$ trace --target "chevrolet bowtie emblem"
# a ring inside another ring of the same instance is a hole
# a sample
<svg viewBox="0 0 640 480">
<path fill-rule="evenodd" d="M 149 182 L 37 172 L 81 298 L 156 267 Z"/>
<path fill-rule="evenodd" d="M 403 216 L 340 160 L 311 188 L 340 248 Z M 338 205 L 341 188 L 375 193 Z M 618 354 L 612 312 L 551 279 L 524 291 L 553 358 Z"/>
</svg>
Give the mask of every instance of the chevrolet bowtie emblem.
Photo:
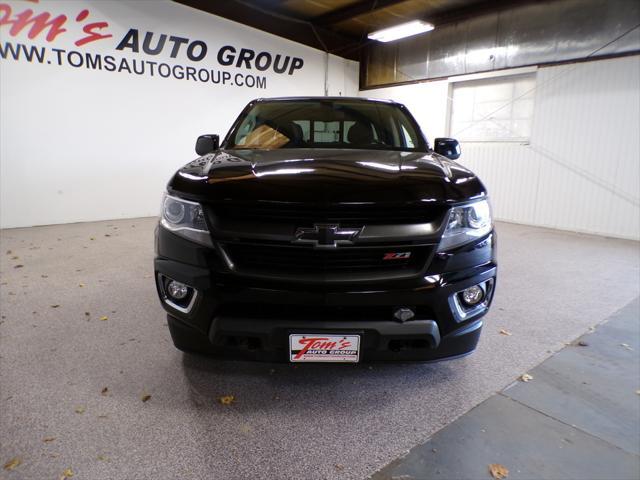
<svg viewBox="0 0 640 480">
<path fill-rule="evenodd" d="M 310 244 L 315 247 L 328 248 L 334 248 L 340 245 L 346 245 L 351 244 L 353 240 L 360 234 L 362 229 L 358 228 L 341 228 L 336 224 L 315 224 L 313 228 L 298 228 L 295 233 L 295 238 L 292 243 L 305 244 Z"/>
</svg>

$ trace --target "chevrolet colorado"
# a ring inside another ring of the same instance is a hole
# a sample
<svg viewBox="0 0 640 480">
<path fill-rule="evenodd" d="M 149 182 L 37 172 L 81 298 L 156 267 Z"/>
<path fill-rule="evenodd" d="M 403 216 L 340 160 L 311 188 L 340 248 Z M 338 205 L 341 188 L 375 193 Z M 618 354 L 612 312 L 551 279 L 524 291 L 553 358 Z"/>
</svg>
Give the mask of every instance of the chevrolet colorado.
<svg viewBox="0 0 640 480">
<path fill-rule="evenodd" d="M 256 360 L 300 362 L 429 361 L 462 356 L 474 351 L 496 287 L 496 241 L 486 189 L 476 175 L 453 161 L 461 155 L 457 140 L 437 137 L 431 147 L 406 107 L 395 102 L 338 97 L 258 99 L 248 104 L 221 143 L 217 135 L 202 135 L 195 144 L 198 158 L 178 170 L 168 184 L 155 237 L 155 281 L 174 344 L 181 350 Z"/>
</svg>

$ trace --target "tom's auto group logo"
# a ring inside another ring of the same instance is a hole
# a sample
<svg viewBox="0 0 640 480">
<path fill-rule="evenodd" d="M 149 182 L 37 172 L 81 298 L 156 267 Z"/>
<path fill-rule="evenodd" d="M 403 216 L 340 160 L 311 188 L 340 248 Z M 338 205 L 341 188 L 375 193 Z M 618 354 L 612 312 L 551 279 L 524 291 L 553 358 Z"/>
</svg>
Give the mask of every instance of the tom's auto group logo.
<svg viewBox="0 0 640 480">
<path fill-rule="evenodd" d="M 212 50 L 205 41 L 159 32 L 154 32 L 132 27 L 120 38 L 116 38 L 110 30 L 109 22 L 92 14 L 89 8 L 80 8 L 75 12 L 61 13 L 35 9 L 45 7 L 37 0 L 26 0 L 12 3 L 0 2 L 0 59 L 4 61 L 16 61 L 144 76 L 165 78 L 227 86 L 263 89 L 267 88 L 267 77 L 259 73 L 270 73 L 289 76 L 303 68 L 304 60 L 300 57 L 227 45 L 217 46 Z M 90 46 L 107 44 L 114 49 L 113 54 L 92 52 Z M 61 39 L 72 43 L 76 48 L 58 48 Z M 48 46 L 28 44 L 27 40 L 36 40 Z"/>
</svg>

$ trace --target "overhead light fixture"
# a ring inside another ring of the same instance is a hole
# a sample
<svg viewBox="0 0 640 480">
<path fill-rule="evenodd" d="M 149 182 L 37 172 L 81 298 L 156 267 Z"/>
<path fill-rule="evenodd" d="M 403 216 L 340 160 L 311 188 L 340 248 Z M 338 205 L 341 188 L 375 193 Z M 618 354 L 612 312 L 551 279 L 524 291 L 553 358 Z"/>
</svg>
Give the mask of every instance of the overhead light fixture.
<svg viewBox="0 0 640 480">
<path fill-rule="evenodd" d="M 419 20 L 416 20 L 391 27 L 376 31 L 368 34 L 368 39 L 375 40 L 382 42 L 388 42 L 412 36 L 430 31 L 435 28 L 433 24 Z"/>
</svg>

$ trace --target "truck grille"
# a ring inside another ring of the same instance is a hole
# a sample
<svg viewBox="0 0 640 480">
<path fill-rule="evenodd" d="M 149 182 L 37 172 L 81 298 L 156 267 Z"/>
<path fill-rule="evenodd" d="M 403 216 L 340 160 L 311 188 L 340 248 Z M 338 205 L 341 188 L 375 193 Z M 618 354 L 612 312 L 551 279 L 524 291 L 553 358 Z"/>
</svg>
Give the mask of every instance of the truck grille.
<svg viewBox="0 0 640 480">
<path fill-rule="evenodd" d="M 276 223 L 290 223 L 298 225 L 309 225 L 320 222 L 338 223 L 343 226 L 362 225 L 401 224 L 418 224 L 430 222 L 440 218 L 447 209 L 441 205 L 409 204 L 383 205 L 377 204 L 353 204 L 319 205 L 258 202 L 247 204 L 234 203 L 224 204 L 219 204 L 212 209 L 217 217 L 222 220 Z"/>
<path fill-rule="evenodd" d="M 373 248 L 353 247 L 342 247 L 331 249 L 316 249 L 311 247 L 301 246 L 253 244 L 228 244 L 223 246 L 238 272 L 251 274 L 280 275 L 311 275 L 334 274 L 349 276 L 375 273 L 399 275 L 408 275 L 419 272 L 424 266 L 433 247 L 425 246 L 377 247 Z M 395 259 L 384 259 L 390 253 L 406 253 Z"/>
</svg>

